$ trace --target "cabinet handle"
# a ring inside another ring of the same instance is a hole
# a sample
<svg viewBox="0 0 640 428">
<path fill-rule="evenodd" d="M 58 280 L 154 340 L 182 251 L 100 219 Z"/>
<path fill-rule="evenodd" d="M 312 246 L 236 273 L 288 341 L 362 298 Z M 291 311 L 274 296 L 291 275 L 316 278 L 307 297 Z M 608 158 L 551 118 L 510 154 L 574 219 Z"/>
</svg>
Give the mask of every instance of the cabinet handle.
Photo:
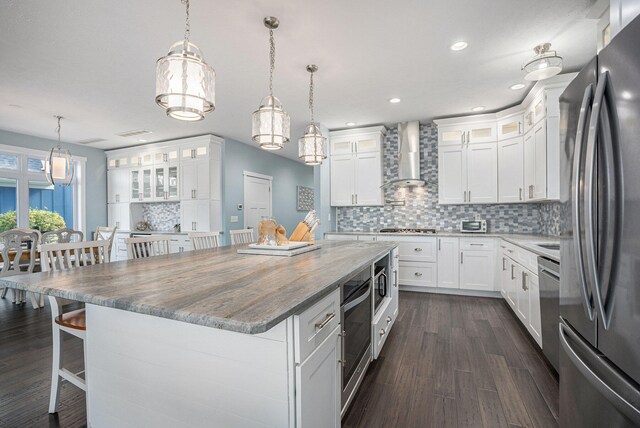
<svg viewBox="0 0 640 428">
<path fill-rule="evenodd" d="M 468 245 L 475 246 L 484 246 L 484 244 L 480 243 L 471 243 Z"/>
<path fill-rule="evenodd" d="M 116 194 L 116 198 L 115 196 L 116 202 L 120 202 L 120 195 L 118 194 Z"/>
<path fill-rule="evenodd" d="M 316 323 L 315 326 L 316 332 L 320 331 L 322 329 L 328 324 L 335 318 L 335 312 L 331 313 L 328 313 L 323 321 L 319 323 Z"/>
<path fill-rule="evenodd" d="M 420 252 L 423 250 L 423 249 L 419 247 L 417 247 L 413 249 L 415 250 L 413 251 Z"/>
<path fill-rule="evenodd" d="M 468 202 L 471 202 L 471 192 L 469 189 L 468 194 Z"/>
<path fill-rule="evenodd" d="M 465 142 L 466 133 L 464 132 L 462 132 L 461 139 L 461 143 L 464 144 Z"/>
<path fill-rule="evenodd" d="M 470 143 L 470 131 L 467 131 L 467 143 Z"/>
<path fill-rule="evenodd" d="M 163 153 L 163 162 L 164 162 L 166 163 L 168 158 L 166 153 Z"/>
<path fill-rule="evenodd" d="M 461 254 L 461 264 L 463 264 L 464 256 L 463 252 L 459 253 Z"/>
<path fill-rule="evenodd" d="M 519 188 L 519 200 L 522 201 L 522 197 L 523 189 L 521 188 Z"/>
<path fill-rule="evenodd" d="M 527 273 L 525 272 L 523 272 L 522 275 L 522 289 L 525 291 L 529 290 L 526 284 Z"/>
<path fill-rule="evenodd" d="M 464 202 L 467 202 L 466 191 L 465 192 L 464 190 L 463 195 Z"/>
<path fill-rule="evenodd" d="M 441 251 L 441 239 L 439 239 L 438 242 L 438 251 Z"/>
<path fill-rule="evenodd" d="M 533 185 L 530 185 L 529 188 L 529 198 L 532 199 L 533 197 Z"/>
<path fill-rule="evenodd" d="M 505 271 L 506 271 L 506 261 L 507 261 L 506 257 L 503 257 L 503 261 L 502 265 L 503 263 L 502 270 Z"/>
<path fill-rule="evenodd" d="M 120 226 L 120 222 L 116 222 L 116 226 L 119 230 Z"/>
<path fill-rule="evenodd" d="M 191 157 L 194 158 L 196 157 L 196 151 L 195 149 L 191 149 Z"/>
<path fill-rule="evenodd" d="M 512 263 L 511 266 L 511 280 L 514 280 L 515 279 L 514 268 L 515 267 Z"/>
<path fill-rule="evenodd" d="M 387 316 L 386 320 L 387 324 L 391 323 L 392 319 L 391 316 Z"/>
<path fill-rule="evenodd" d="M 381 329 L 379 333 L 381 337 L 385 335 L 386 332 L 385 329 Z"/>
<path fill-rule="evenodd" d="M 358 203 L 357 196 L 359 195 L 355 194 L 355 202 L 356 206 Z"/>
<path fill-rule="evenodd" d="M 522 122 L 518 122 L 518 130 L 519 134 L 522 134 Z"/>
<path fill-rule="evenodd" d="M 414 275 L 417 277 L 421 277 L 423 274 L 419 272 L 415 272 Z"/>
<path fill-rule="evenodd" d="M 196 229 L 196 222 L 192 222 L 192 230 L 195 231 Z"/>
</svg>

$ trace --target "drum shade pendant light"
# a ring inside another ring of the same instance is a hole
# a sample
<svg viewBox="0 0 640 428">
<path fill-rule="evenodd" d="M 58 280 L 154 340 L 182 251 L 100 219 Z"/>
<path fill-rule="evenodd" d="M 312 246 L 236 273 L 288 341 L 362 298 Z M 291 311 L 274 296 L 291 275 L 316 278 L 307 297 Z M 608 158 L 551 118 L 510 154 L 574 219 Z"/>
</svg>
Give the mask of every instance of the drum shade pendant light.
<svg viewBox="0 0 640 428">
<path fill-rule="evenodd" d="M 532 81 L 544 80 L 558 74 L 562 71 L 563 62 L 562 57 L 558 55 L 556 51 L 550 51 L 551 43 L 545 43 L 537 46 L 534 49 L 536 56 L 532 58 L 522 66 L 522 70 L 526 71 L 525 80 Z"/>
<path fill-rule="evenodd" d="M 176 119 L 186 121 L 195 121 L 202 120 L 207 112 L 215 110 L 215 70 L 205 62 L 200 49 L 190 41 L 189 0 L 181 0 L 186 9 L 186 19 L 184 40 L 172 45 L 168 54 L 157 61 L 156 68 L 156 103 L 166 111 L 167 115 Z"/>
<path fill-rule="evenodd" d="M 274 17 L 265 17 L 263 23 L 269 29 L 270 61 L 269 95 L 262 99 L 260 106 L 252 115 L 252 140 L 262 148 L 266 150 L 277 150 L 283 148 L 286 143 L 290 141 L 290 119 L 279 100 L 273 94 L 273 74 L 275 62 L 275 44 L 273 34 L 273 30 L 279 27 L 279 20 Z"/>
<path fill-rule="evenodd" d="M 61 127 L 60 123 L 63 117 L 59 116 L 54 116 L 57 120 L 57 126 L 56 130 L 58 137 L 58 144 L 50 150 L 48 157 L 45 160 L 44 168 L 46 177 L 49 183 L 60 186 L 69 186 L 73 181 L 75 170 L 74 164 L 69 150 L 62 148 L 60 135 Z"/>
<path fill-rule="evenodd" d="M 310 74 L 309 103 L 309 107 L 311 114 L 311 122 L 306 128 L 304 134 L 299 140 L 299 158 L 303 160 L 306 165 L 318 165 L 322 164 L 323 159 L 326 159 L 326 139 L 321 133 L 319 126 L 315 123 L 314 116 L 314 83 L 313 78 L 314 74 L 319 68 L 315 65 L 309 65 L 305 68 Z"/>
</svg>

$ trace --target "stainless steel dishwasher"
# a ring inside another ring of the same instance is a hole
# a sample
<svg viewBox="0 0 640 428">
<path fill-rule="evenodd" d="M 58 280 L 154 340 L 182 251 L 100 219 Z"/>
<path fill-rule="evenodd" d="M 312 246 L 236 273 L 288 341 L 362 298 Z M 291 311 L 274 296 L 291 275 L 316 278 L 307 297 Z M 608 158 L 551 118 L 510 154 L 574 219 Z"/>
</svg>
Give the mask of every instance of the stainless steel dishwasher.
<svg viewBox="0 0 640 428">
<path fill-rule="evenodd" d="M 539 281 L 541 313 L 542 329 L 542 349 L 544 354 L 548 360 L 557 371 L 559 370 L 559 298 L 560 276 L 560 264 L 554 260 L 540 256 L 538 259 Z"/>
</svg>

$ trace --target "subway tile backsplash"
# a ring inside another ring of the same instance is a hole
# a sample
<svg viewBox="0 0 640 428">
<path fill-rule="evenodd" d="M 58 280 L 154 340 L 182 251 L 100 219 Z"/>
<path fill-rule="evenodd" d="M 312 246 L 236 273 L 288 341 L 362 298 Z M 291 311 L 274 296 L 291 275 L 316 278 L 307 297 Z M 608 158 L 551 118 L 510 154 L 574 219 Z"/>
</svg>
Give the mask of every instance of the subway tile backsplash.
<svg viewBox="0 0 640 428">
<path fill-rule="evenodd" d="M 385 200 L 405 201 L 405 206 L 392 206 L 387 204 L 383 207 L 337 207 L 337 227 L 339 231 L 375 231 L 385 227 L 408 227 L 431 228 L 447 231 L 458 231 L 460 220 L 480 218 L 487 220 L 489 232 L 524 233 L 559 235 L 560 203 L 524 204 L 460 205 L 438 205 L 438 160 L 437 128 L 434 124 L 420 125 L 421 161 L 421 177 L 428 182 L 425 188 L 412 188 L 386 189 Z M 398 173 L 398 165 L 397 152 L 398 148 L 397 129 L 390 129 L 384 141 L 384 158 L 383 162 L 385 181 L 396 178 Z"/>
</svg>

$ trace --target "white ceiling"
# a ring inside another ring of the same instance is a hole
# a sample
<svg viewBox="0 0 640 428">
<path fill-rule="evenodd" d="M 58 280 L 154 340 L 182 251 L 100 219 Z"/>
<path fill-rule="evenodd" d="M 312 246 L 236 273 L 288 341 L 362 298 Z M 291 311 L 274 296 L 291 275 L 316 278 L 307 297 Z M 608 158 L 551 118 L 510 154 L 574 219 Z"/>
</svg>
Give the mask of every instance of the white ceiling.
<svg viewBox="0 0 640 428">
<path fill-rule="evenodd" d="M 154 132 L 146 137 L 150 142 L 209 133 L 250 143 L 251 115 L 267 92 L 268 68 L 268 32 L 261 22 L 265 15 L 276 15 L 282 23 L 275 36 L 277 51 L 274 91 L 290 114 L 292 143 L 279 154 L 297 159 L 297 141 L 309 116 L 307 111 L 308 75 L 304 67 L 311 62 L 320 66 L 316 78 L 316 119 L 331 129 L 344 128 L 347 121 L 357 122 L 357 126 L 467 114 L 473 106 L 483 105 L 490 111 L 520 102 L 527 90 L 511 91 L 508 86 L 522 81 L 521 64 L 532 55 L 532 46 L 549 40 L 564 58 L 566 71 L 576 71 L 596 53 L 596 21 L 585 18 L 594 0 L 479 1 L 459 0 L 426 1 L 422 0 L 191 0 L 191 40 L 201 48 L 208 63 L 216 69 L 216 110 L 199 123 L 187 123 L 168 118 L 155 103 L 155 61 L 166 53 L 170 45 L 184 37 L 184 7 L 179 0 L 89 0 L 78 1 L 46 0 L 4 0 L 0 5 L 0 129 L 54 139 L 55 113 L 65 116 L 61 136 L 70 143 L 97 137 L 108 140 L 91 146 L 106 149 L 140 144 L 136 138 L 121 138 L 114 134 L 143 128 Z M 458 40 L 466 40 L 470 47 L 460 52 L 449 51 L 449 45 Z M 392 96 L 403 99 L 399 104 L 387 103 Z"/>
</svg>

